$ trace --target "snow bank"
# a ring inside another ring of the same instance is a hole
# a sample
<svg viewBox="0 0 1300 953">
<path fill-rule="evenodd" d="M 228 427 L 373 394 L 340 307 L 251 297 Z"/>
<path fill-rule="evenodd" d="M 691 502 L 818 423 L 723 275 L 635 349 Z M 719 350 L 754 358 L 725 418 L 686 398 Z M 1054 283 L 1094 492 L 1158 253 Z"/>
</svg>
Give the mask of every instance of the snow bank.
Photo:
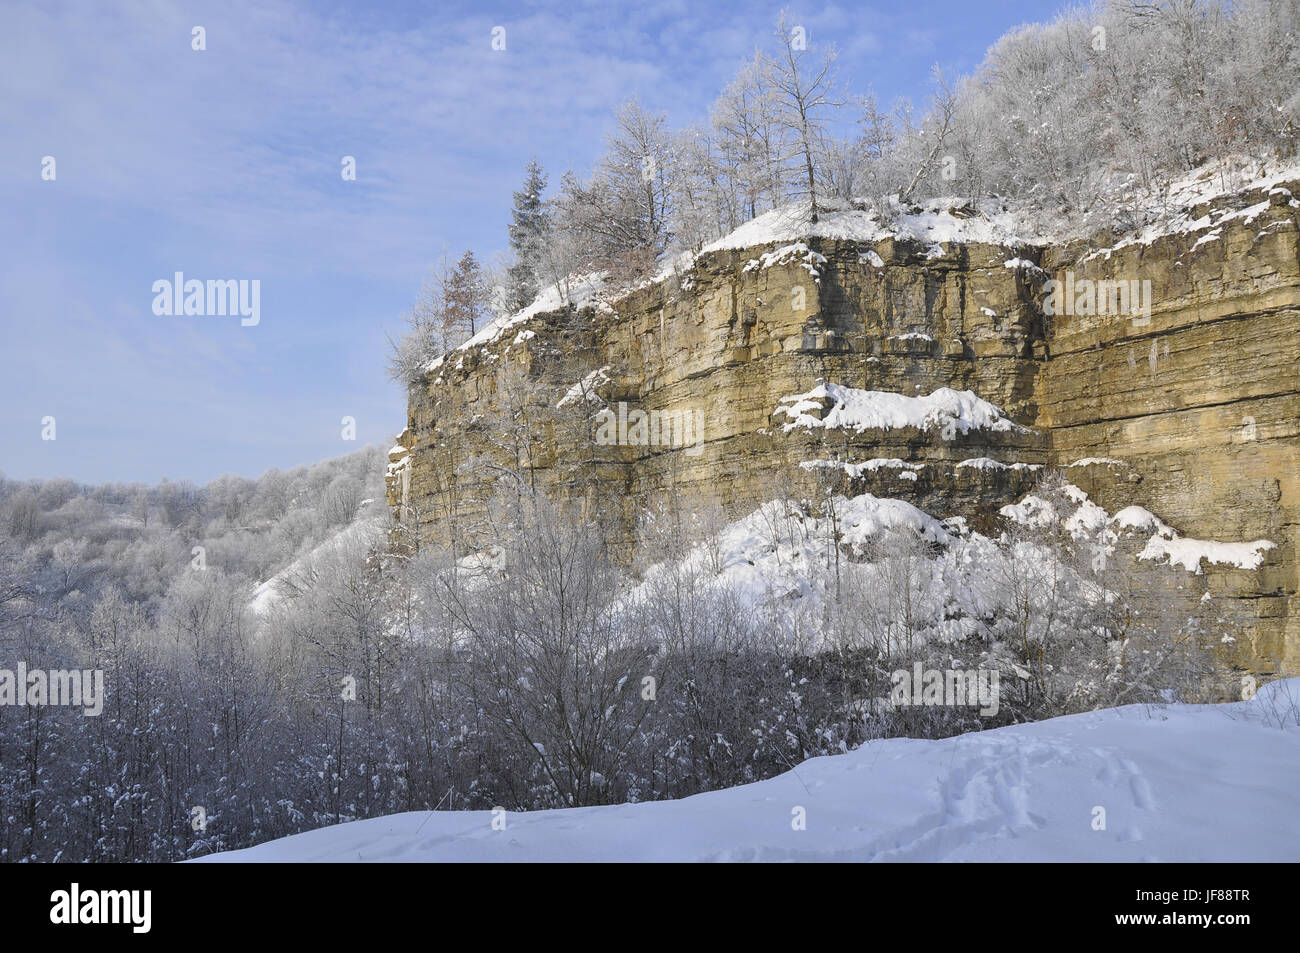
<svg viewBox="0 0 1300 953">
<path fill-rule="evenodd" d="M 874 241 L 886 238 L 890 234 L 871 213 L 845 206 L 819 211 L 819 222 L 812 224 L 809 203 L 800 202 L 775 209 L 748 221 L 730 233 L 703 247 L 700 254 L 724 250 L 741 250 L 778 242 L 789 243 L 808 238 L 820 238 L 859 241 Z"/>
<path fill-rule="evenodd" d="M 690 549 L 680 562 L 654 565 L 645 572 L 643 581 L 631 594 L 630 599 L 652 596 L 658 581 L 667 573 L 688 573 L 712 579 L 736 594 L 744 606 L 758 607 L 788 597 L 808 598 L 813 603 L 824 596 L 826 557 L 837 526 L 840 534 L 839 544 L 858 549 L 888 530 L 905 531 L 929 542 L 947 544 L 951 538 L 941 522 L 906 501 L 863 494 L 854 498 L 834 497 L 834 518 L 803 513 L 794 502 L 771 501 L 742 518 L 720 528 L 713 539 Z"/>
<path fill-rule="evenodd" d="M 851 203 L 833 200 L 820 200 L 818 222 L 812 223 L 809 202 L 803 201 L 775 209 L 747 222 L 729 234 L 703 247 L 700 254 L 725 250 L 741 250 L 773 243 L 791 243 L 810 238 L 832 239 L 859 242 L 874 242 L 893 237 L 925 242 L 933 247 L 941 243 L 984 243 L 1010 246 L 1027 244 L 1042 238 L 1027 239 L 1021 221 L 992 202 L 981 203 L 978 209 L 970 208 L 962 198 L 942 197 L 907 206 L 892 206 L 889 224 L 884 223 L 861 202 Z M 874 251 L 866 253 L 872 266 L 881 267 L 884 261 Z"/>
<path fill-rule="evenodd" d="M 1175 531 L 1149 511 L 1139 506 L 1129 506 L 1119 511 L 1112 516 L 1110 522 L 1111 526 L 1119 530 L 1132 529 L 1141 532 L 1171 534 Z"/>
<path fill-rule="evenodd" d="M 971 391 L 958 391 L 943 386 L 927 396 L 913 397 L 891 392 L 861 390 L 829 382 L 818 385 L 806 393 L 783 397 L 773 415 L 788 417 L 782 429 L 787 433 L 797 428 L 851 429 L 859 432 L 870 429 L 886 430 L 913 427 L 923 431 L 938 429 L 946 439 L 975 430 L 1028 432 L 1004 416 L 1000 408 L 979 398 Z M 832 403 L 820 419 L 808 411 L 822 411 L 827 400 Z"/>
<path fill-rule="evenodd" d="M 852 499 L 840 501 L 838 517 L 841 524 L 842 542 L 856 549 L 888 530 L 908 531 L 927 541 L 943 544 L 949 542 L 950 538 L 942 523 L 906 501 L 889 498 L 877 498 L 867 493 Z"/>
<path fill-rule="evenodd" d="M 1252 701 L 1213 706 L 1128 706 L 932 741 L 907 739 L 874 740 L 845 755 L 813 759 L 766 781 L 674 801 L 506 814 L 505 830 L 496 830 L 489 811 L 410 813 L 338 825 L 203 859 L 208 862 L 501 861 L 946 861 L 1159 862 L 1294 861 L 1300 858 L 1300 729 L 1296 723 L 1300 678 L 1265 686 Z M 802 808 L 807 829 L 795 830 L 791 819 Z M 1105 810 L 1105 829 L 1093 829 L 1097 807 Z"/>
</svg>

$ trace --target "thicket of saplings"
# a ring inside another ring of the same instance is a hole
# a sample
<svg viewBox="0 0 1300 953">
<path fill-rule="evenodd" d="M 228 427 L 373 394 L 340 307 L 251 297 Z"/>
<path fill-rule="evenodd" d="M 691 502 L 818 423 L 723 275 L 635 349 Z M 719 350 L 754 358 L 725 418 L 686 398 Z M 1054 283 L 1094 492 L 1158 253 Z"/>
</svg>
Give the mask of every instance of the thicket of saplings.
<svg viewBox="0 0 1300 953">
<path fill-rule="evenodd" d="M 8 536 L 0 544 L 0 624 L 5 667 L 103 669 L 105 708 L 97 718 L 69 708 L 0 706 L 0 856 L 9 861 L 164 861 L 239 847 L 342 821 L 413 810 L 536 809 L 678 797 L 770 777 L 806 760 L 890 736 L 936 737 L 1112 704 L 1200 699 L 1216 673 L 1207 645 L 1220 638 L 1177 609 L 1165 571 L 1132 561 L 1121 571 L 1067 531 L 1062 517 L 1031 527 L 1011 525 L 997 542 L 970 537 L 940 547 L 907 530 L 884 532 L 852 552 L 825 530 L 827 501 L 790 502 L 772 510 L 772 543 L 791 559 L 803 548 L 809 596 L 741 597 L 716 559 L 678 558 L 640 582 L 609 558 L 605 533 L 566 509 L 522 494 L 491 508 L 497 547 L 479 559 L 454 558 L 427 544 L 401 558 L 378 555 L 385 540 L 349 530 L 285 575 L 279 601 L 260 618 L 250 610 L 252 578 L 213 561 L 195 570 L 188 549 L 176 555 L 162 596 L 141 597 L 102 563 L 83 572 L 51 553 L 64 543 L 47 534 L 23 549 Z M 891 705 L 891 674 L 923 667 L 998 670 L 1001 688 L 995 717 L 968 705 Z M 689 513 L 660 524 L 665 553 L 686 554 Z M 723 531 L 715 525 L 699 542 L 719 554 Z"/>
</svg>

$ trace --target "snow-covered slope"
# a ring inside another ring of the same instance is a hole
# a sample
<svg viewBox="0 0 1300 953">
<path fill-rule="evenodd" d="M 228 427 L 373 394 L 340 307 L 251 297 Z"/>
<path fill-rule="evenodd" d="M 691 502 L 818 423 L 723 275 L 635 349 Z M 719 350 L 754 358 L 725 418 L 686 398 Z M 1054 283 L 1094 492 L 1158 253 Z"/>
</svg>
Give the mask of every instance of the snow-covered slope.
<svg viewBox="0 0 1300 953">
<path fill-rule="evenodd" d="M 530 305 L 520 310 L 493 320 L 447 354 L 437 357 L 426 366 L 426 372 L 439 371 L 446 364 L 459 365 L 464 353 L 501 340 L 512 329 L 526 324 L 531 318 L 572 305 L 577 308 L 609 306 L 604 303 L 603 294 L 606 290 L 606 273 L 598 272 L 571 276 L 566 290 L 554 285 L 546 285 Z M 521 331 L 514 336 L 514 343 L 522 343 L 527 337 L 520 338 Z"/>
<path fill-rule="evenodd" d="M 1117 861 L 1300 861 L 1300 678 L 1266 685 L 1252 701 L 1213 706 L 1129 706 L 934 741 L 895 739 L 871 742 L 846 755 L 814 759 L 770 780 L 675 801 L 504 815 L 505 829 L 494 829 L 492 812 L 411 813 L 341 825 L 207 858 L 213 861 Z M 1105 811 L 1105 829 L 1096 829 L 1099 807 Z M 794 829 L 801 808 L 807 829 Z"/>
<path fill-rule="evenodd" d="M 809 513 L 795 500 L 771 501 L 738 520 L 714 529 L 709 540 L 689 548 L 680 558 L 649 567 L 631 598 L 655 599 L 659 586 L 681 576 L 713 581 L 758 614 L 797 598 L 814 619 L 838 582 L 828 568 L 829 541 L 835 538 L 843 551 L 860 555 L 891 533 L 937 545 L 909 573 L 911 623 L 916 639 L 940 645 L 988 633 L 977 620 L 1011 609 L 1004 581 L 1017 573 L 1008 561 L 1017 558 L 1044 561 L 1060 557 L 1042 548 L 1008 550 L 1004 542 L 970 530 L 962 517 L 940 520 L 904 500 L 865 493 L 852 497 L 834 496 L 831 508 Z M 1184 537 L 1145 509 L 1131 505 L 1113 516 L 1074 484 L 1063 484 L 1059 500 L 1033 493 L 999 510 L 1009 523 L 1043 527 L 1057 520 L 1101 566 L 1113 560 L 1123 539 L 1142 562 L 1175 567 L 1202 576 L 1208 563 L 1254 570 L 1276 544 L 1269 540 L 1222 541 Z M 846 584 L 863 593 L 893 592 L 898 580 L 872 561 L 844 560 L 838 571 Z M 802 461 L 803 469 L 844 468 L 850 475 L 878 469 L 892 470 L 904 481 L 922 467 L 899 459 L 880 458 L 853 463 L 825 460 Z M 983 468 L 1007 466 L 983 457 L 957 463 Z M 819 637 L 813 634 L 805 649 L 812 650 Z"/>
<path fill-rule="evenodd" d="M 257 617 L 263 617 L 280 601 L 283 590 L 289 588 L 318 562 L 356 546 L 365 547 L 379 540 L 388 528 L 384 513 L 358 518 L 328 538 L 254 589 L 249 607 Z"/>
<path fill-rule="evenodd" d="M 894 205 L 890 222 L 884 224 L 864 200 L 854 203 L 823 197 L 820 201 L 818 222 L 811 222 L 811 209 L 807 201 L 793 203 L 770 211 L 745 223 L 731 233 L 704 246 L 701 253 L 723 250 L 746 249 L 776 242 L 793 242 L 807 238 L 837 239 L 849 241 L 874 242 L 889 238 L 902 238 L 932 243 L 973 242 L 1007 245 L 1030 244 L 1044 237 L 1028 229 L 1023 218 L 1004 212 L 995 201 L 982 202 L 979 209 L 970 206 L 965 198 L 949 197 L 929 199 L 909 207 Z"/>
</svg>

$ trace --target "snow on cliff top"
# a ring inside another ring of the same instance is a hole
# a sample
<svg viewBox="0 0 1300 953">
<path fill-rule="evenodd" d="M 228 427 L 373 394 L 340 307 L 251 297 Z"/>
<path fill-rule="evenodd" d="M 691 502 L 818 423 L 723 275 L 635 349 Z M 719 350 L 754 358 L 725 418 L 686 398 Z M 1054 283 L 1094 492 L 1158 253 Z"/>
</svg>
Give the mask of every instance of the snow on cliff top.
<svg viewBox="0 0 1300 953">
<path fill-rule="evenodd" d="M 1300 678 L 1265 685 L 1252 700 L 1218 705 L 1125 706 L 937 740 L 893 739 L 871 741 L 846 754 L 807 760 L 784 774 L 764 781 L 672 801 L 507 814 L 504 830 L 495 829 L 490 811 L 407 813 L 333 826 L 204 859 L 209 862 L 542 861 L 987 861 L 1114 862 L 1294 861 L 1300 857 L 1300 810 L 1294 793 L 1300 788 Z M 1105 807 L 1105 829 L 1094 830 L 1094 806 Z M 806 815 L 806 829 L 795 831 L 792 819 L 798 807 Z"/>
<path fill-rule="evenodd" d="M 569 279 L 566 296 L 560 288 L 553 284 L 546 286 L 529 306 L 519 311 L 492 320 L 471 337 L 448 353 L 433 360 L 426 367 L 426 371 L 436 371 L 450 360 L 454 368 L 460 355 L 483 345 L 499 341 L 509 329 L 525 323 L 536 315 L 560 310 L 570 304 L 579 309 L 591 306 L 598 306 L 603 302 L 607 284 L 607 273 L 601 272 L 573 276 Z M 520 343 L 518 334 L 514 343 Z"/>
<path fill-rule="evenodd" d="M 1209 231 L 1197 241 L 1197 245 L 1219 238 L 1215 230 L 1224 223 L 1240 218 L 1248 223 L 1268 209 L 1268 199 L 1244 208 L 1232 209 L 1229 202 L 1219 209 L 1196 215 L 1198 206 L 1239 193 L 1260 190 L 1271 191 L 1282 182 L 1300 179 L 1300 159 L 1262 159 L 1234 156 L 1204 164 L 1172 183 L 1156 197 L 1150 193 L 1133 195 L 1124 204 L 1128 210 L 1147 210 L 1147 222 L 1108 247 L 1095 249 L 1086 257 L 1109 256 L 1116 250 L 1131 245 L 1148 245 L 1168 235 Z M 1300 201 L 1286 193 L 1292 207 L 1300 207 Z"/>
<path fill-rule="evenodd" d="M 871 242 L 892 238 L 903 238 L 932 243 L 973 242 L 1013 246 L 1045 241 L 1047 236 L 1031 232 L 1022 218 L 1004 210 L 994 202 L 982 202 L 978 209 L 968 208 L 966 199 L 945 197 L 896 208 L 893 223 L 885 224 L 862 203 L 824 200 L 816 223 L 812 223 L 810 205 L 806 201 L 784 206 L 761 215 L 701 249 L 701 253 L 724 250 L 741 250 L 777 242 L 791 243 L 808 238 Z M 952 214 L 957 209 L 967 209 L 960 214 Z"/>
<path fill-rule="evenodd" d="M 1300 178 L 1300 159 L 1255 158 L 1240 156 L 1233 156 L 1204 164 L 1175 181 L 1168 188 L 1169 204 L 1184 208 L 1239 192 L 1271 188 L 1284 181 Z"/>
<path fill-rule="evenodd" d="M 988 198 L 974 203 L 962 197 L 931 198 L 904 205 L 893 198 L 886 223 L 861 200 L 821 199 L 817 223 L 812 222 L 809 201 L 795 202 L 764 213 L 700 249 L 699 254 L 757 248 L 780 243 L 786 247 L 760 257 L 754 267 L 763 268 L 796 252 L 807 256 L 807 266 L 816 278 L 820 255 L 803 245 L 804 240 L 815 238 L 862 242 L 902 239 L 929 243 L 928 258 L 943 257 L 945 243 L 979 243 L 1013 248 L 1058 243 L 1086 236 L 1096 230 L 1078 217 L 1067 221 L 1054 214 L 1029 212 Z M 1146 220 L 1110 247 L 1094 250 L 1087 256 L 1106 255 L 1129 244 L 1148 244 L 1167 234 L 1210 230 L 1234 218 L 1250 220 L 1267 209 L 1267 201 L 1242 209 L 1227 209 L 1193 218 L 1193 209 L 1201 203 L 1246 190 L 1266 189 L 1300 177 L 1300 161 L 1234 157 L 1203 165 L 1163 189 L 1132 189 L 1111 200 L 1117 207 Z M 632 287 L 612 288 L 605 272 L 571 276 L 566 293 L 549 284 L 527 308 L 493 320 L 451 352 L 432 361 L 425 369 L 436 372 L 448 361 L 455 368 L 464 352 L 499 341 L 508 331 L 538 315 L 566 307 L 611 309 L 610 303 L 638 289 L 687 274 L 698 256 L 687 251 L 668 257 L 657 274 Z M 884 262 L 874 250 L 867 250 L 861 259 L 881 268 Z M 1007 267 L 1038 267 L 1017 257 L 1006 262 Z M 1291 204 L 1300 207 L 1300 199 L 1291 197 Z"/>
<path fill-rule="evenodd" d="M 809 238 L 872 242 L 893 238 L 930 242 L 934 252 L 942 243 L 981 243 L 1011 247 L 1058 242 L 1085 237 L 1090 229 L 1085 223 L 1061 221 L 1048 214 L 1033 215 L 988 199 L 972 205 L 963 197 L 940 197 L 902 206 L 893 199 L 891 221 L 884 222 L 862 202 L 825 201 L 817 223 L 812 223 L 809 203 L 804 201 L 772 210 L 746 223 L 729 234 L 703 247 L 702 252 L 745 249 L 779 242 L 790 243 Z M 1243 191 L 1271 188 L 1284 181 L 1300 178 L 1300 161 L 1235 157 L 1205 164 L 1170 184 L 1167 189 L 1133 193 L 1115 199 L 1133 212 L 1149 206 L 1149 221 L 1118 244 L 1148 243 L 1165 234 L 1208 228 L 1232 217 L 1246 217 L 1262 209 L 1229 211 L 1212 221 L 1210 215 L 1192 219 L 1191 210 L 1202 203 Z"/>
</svg>

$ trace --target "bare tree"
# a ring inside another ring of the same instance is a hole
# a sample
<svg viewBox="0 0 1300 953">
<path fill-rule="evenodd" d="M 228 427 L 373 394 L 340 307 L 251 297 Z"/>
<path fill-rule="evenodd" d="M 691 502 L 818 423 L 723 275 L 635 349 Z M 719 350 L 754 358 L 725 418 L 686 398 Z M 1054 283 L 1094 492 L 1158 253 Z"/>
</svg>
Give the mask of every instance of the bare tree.
<svg viewBox="0 0 1300 953">
<path fill-rule="evenodd" d="M 927 120 L 927 134 L 932 142 L 931 146 L 926 156 L 917 169 L 908 185 L 899 194 L 900 203 L 909 201 L 917 187 L 930 173 L 935 161 L 947 142 L 956 110 L 956 96 L 937 64 L 931 72 L 936 86 L 932 101 L 932 111 Z"/>
<path fill-rule="evenodd" d="M 780 128 L 776 120 L 777 106 L 776 92 L 769 62 L 764 56 L 758 54 L 745 63 L 714 104 L 709 121 L 716 133 L 720 159 L 733 190 L 737 208 L 728 210 L 728 228 L 733 228 L 780 202 L 782 187 Z"/>
<path fill-rule="evenodd" d="M 832 96 L 835 49 L 829 46 L 813 64 L 808 63 L 804 28 L 791 24 L 787 11 L 781 11 L 776 30 L 780 45 L 777 56 L 769 60 L 771 77 L 777 94 L 776 120 L 793 140 L 794 154 L 802 163 L 811 210 L 811 221 L 816 223 L 819 213 L 815 161 L 818 144 L 825 134 L 824 109 L 840 105 Z"/>
<path fill-rule="evenodd" d="M 416 301 L 404 318 L 405 330 L 396 341 L 389 336 L 390 353 L 387 368 L 389 379 L 404 386 L 419 378 L 425 368 L 447 349 L 448 343 L 445 331 L 446 289 L 452 268 L 445 255 L 431 269 L 422 285 Z"/>
</svg>

